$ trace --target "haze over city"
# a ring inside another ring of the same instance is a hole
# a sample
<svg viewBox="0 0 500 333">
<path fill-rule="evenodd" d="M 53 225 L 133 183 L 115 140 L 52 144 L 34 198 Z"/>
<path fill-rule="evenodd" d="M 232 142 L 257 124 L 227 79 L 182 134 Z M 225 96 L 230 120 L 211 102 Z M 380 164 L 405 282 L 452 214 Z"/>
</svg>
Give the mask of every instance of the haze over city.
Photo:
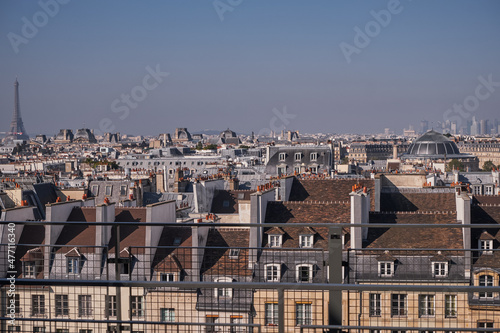
<svg viewBox="0 0 500 333">
<path fill-rule="evenodd" d="M 382 133 L 387 126 L 398 133 L 410 124 L 417 126 L 422 119 L 430 120 L 430 126 L 444 120 L 443 114 L 455 104 L 461 104 L 481 84 L 480 77 L 496 83 L 488 97 L 480 100 L 465 117 L 454 111 L 447 115 L 451 122 L 458 115 L 464 123 L 474 115 L 478 118 L 495 118 L 500 108 L 500 76 L 499 1 L 377 1 L 363 2 L 341 1 L 283 1 L 189 1 L 152 1 L 147 3 L 127 1 L 59 1 L 57 7 L 44 8 L 37 2 L 3 1 L 0 6 L 2 77 L 0 81 L 0 108 L 4 119 L 0 131 L 7 131 L 13 108 L 13 83 L 17 76 L 20 83 L 21 110 L 28 133 L 55 135 L 60 128 L 102 128 L 123 133 L 150 135 L 172 131 L 177 127 L 188 127 L 194 132 L 206 129 L 222 130 L 229 127 L 240 134 L 270 128 L 275 109 L 293 116 L 276 125 L 303 132 Z M 145 78 L 153 71 L 164 73 L 146 82 L 148 89 L 143 88 Z M 138 98 L 127 104 L 123 98 L 134 90 Z"/>
</svg>

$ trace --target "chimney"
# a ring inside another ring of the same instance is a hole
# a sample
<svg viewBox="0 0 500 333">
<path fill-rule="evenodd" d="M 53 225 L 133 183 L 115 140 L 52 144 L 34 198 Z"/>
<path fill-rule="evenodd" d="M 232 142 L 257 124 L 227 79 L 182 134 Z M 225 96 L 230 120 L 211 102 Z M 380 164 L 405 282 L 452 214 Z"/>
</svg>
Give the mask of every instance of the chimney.
<svg viewBox="0 0 500 333">
<path fill-rule="evenodd" d="M 453 170 L 454 180 L 455 183 L 458 183 L 459 181 L 459 170 Z"/>
<path fill-rule="evenodd" d="M 393 146 L 393 159 L 398 159 L 398 146 L 399 145 L 395 144 Z"/>
<path fill-rule="evenodd" d="M 96 225 L 96 240 L 95 246 L 99 246 L 98 247 L 95 252 L 99 255 L 102 254 L 103 247 L 108 245 L 111 237 L 112 225 Z M 96 222 L 115 222 L 115 206 L 114 202 L 109 204 L 101 204 L 96 207 Z"/>
<path fill-rule="evenodd" d="M 351 224 L 369 224 L 370 196 L 370 191 L 364 187 L 363 189 L 359 188 L 354 188 L 350 194 L 351 200 Z M 363 245 L 363 241 L 367 239 L 368 233 L 368 227 L 351 227 L 351 248 L 356 249 L 361 249 Z"/>
<path fill-rule="evenodd" d="M 467 186 L 462 186 L 457 188 L 456 189 L 456 203 L 457 219 L 457 223 L 465 225 L 471 225 L 471 199 L 467 193 Z M 471 256 L 471 252 L 468 250 L 471 250 L 471 228 L 462 228 L 463 238 L 463 247 L 465 251 L 464 257 L 465 275 L 466 278 L 470 278 Z"/>
<path fill-rule="evenodd" d="M 158 244 L 163 231 L 164 226 L 152 226 L 148 223 L 155 222 L 176 223 L 176 215 L 175 200 L 171 200 L 152 204 L 146 206 L 146 225 L 145 246 L 147 247 L 145 250 L 145 261 L 147 261 L 146 267 L 151 267 Z"/>
</svg>

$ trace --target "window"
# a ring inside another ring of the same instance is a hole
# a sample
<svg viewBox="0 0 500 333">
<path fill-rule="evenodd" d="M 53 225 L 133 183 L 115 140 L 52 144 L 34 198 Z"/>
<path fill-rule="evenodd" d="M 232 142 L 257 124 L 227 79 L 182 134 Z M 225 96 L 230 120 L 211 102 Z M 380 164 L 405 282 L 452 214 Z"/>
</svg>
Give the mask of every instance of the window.
<svg viewBox="0 0 500 333">
<path fill-rule="evenodd" d="M 14 294 L 14 308 L 15 308 L 14 310 L 16 314 L 17 314 L 21 313 L 20 304 L 20 295 L 18 294 Z"/>
<path fill-rule="evenodd" d="M 56 333 L 69 333 L 69 329 L 56 329 Z"/>
<path fill-rule="evenodd" d="M 164 322 L 175 322 L 175 309 L 171 308 L 162 308 L 161 310 L 160 308 L 161 316 L 161 321 Z"/>
<path fill-rule="evenodd" d="M 80 272 L 80 266 L 79 268 L 80 261 L 78 257 L 71 257 L 67 258 L 67 273 L 70 274 L 79 274 Z"/>
<path fill-rule="evenodd" d="M 234 333 L 245 332 L 245 327 L 241 326 L 232 325 L 231 327 L 230 325 L 230 332 L 228 333 Z M 230 319 L 230 323 L 233 324 L 242 324 L 242 316 L 231 316 Z"/>
<path fill-rule="evenodd" d="M 446 262 L 434 262 L 432 263 L 433 267 L 433 273 L 434 277 L 447 277 L 448 273 L 448 263 Z"/>
<path fill-rule="evenodd" d="M 297 268 L 297 282 L 311 282 L 312 280 L 312 265 L 308 264 L 304 264 L 302 265 L 298 265 Z"/>
<path fill-rule="evenodd" d="M 116 317 L 117 315 L 117 297 L 114 295 L 107 295 L 106 298 L 106 316 L 109 317 Z"/>
<path fill-rule="evenodd" d="M 232 288 L 216 288 L 215 291 L 215 296 L 216 294 L 218 298 L 231 298 L 232 296 Z M 215 282 L 232 282 L 232 279 L 227 277 L 223 277 L 215 280 Z"/>
<path fill-rule="evenodd" d="M 279 153 L 279 161 L 285 161 L 286 157 L 286 153 Z"/>
<path fill-rule="evenodd" d="M 484 322 L 478 321 L 477 326 L 479 328 L 493 328 L 493 322 Z M 478 333 L 485 333 L 488 331 L 478 331 Z"/>
<path fill-rule="evenodd" d="M 230 249 L 229 252 L 229 259 L 238 259 L 240 251 L 240 249 Z"/>
<path fill-rule="evenodd" d="M 105 195 L 107 196 L 111 196 L 112 194 L 112 187 L 114 186 L 110 185 L 106 185 L 105 190 Z"/>
<path fill-rule="evenodd" d="M 121 185 L 120 188 L 120 196 L 126 196 L 127 194 L 127 185 Z"/>
<path fill-rule="evenodd" d="M 166 282 L 171 282 L 175 281 L 174 274 L 175 273 L 160 273 L 160 280 Z"/>
<path fill-rule="evenodd" d="M 302 153 L 295 153 L 295 161 L 301 161 L 302 157 Z"/>
<path fill-rule="evenodd" d="M 92 185 L 91 190 L 92 197 L 93 196 L 95 197 L 98 196 L 99 190 L 99 185 Z"/>
<path fill-rule="evenodd" d="M 311 325 L 312 323 L 312 304 L 310 303 L 297 303 L 296 306 L 296 325 Z"/>
<path fill-rule="evenodd" d="M 369 315 L 372 316 L 381 316 L 381 294 L 374 293 L 370 293 L 369 296 Z"/>
<path fill-rule="evenodd" d="M 493 187 L 491 186 L 485 186 L 485 195 L 493 195 Z"/>
<path fill-rule="evenodd" d="M 392 262 L 379 262 L 379 267 L 378 265 L 379 271 L 379 276 L 384 277 L 391 277 L 394 275 L 394 271 L 393 267 L 394 263 Z"/>
<path fill-rule="evenodd" d="M 270 247 L 281 247 L 282 241 L 282 235 L 268 235 L 268 242 Z"/>
<path fill-rule="evenodd" d="M 391 297 L 391 315 L 394 316 L 405 316 L 407 315 L 406 306 L 407 295 L 405 294 L 392 294 Z"/>
<path fill-rule="evenodd" d="M 318 167 L 314 166 L 310 168 L 311 172 L 311 173 L 316 174 L 317 174 L 317 168 Z"/>
<path fill-rule="evenodd" d="M 316 153 L 311 153 L 310 156 L 310 160 L 313 161 L 317 161 L 317 158 L 318 154 Z"/>
<path fill-rule="evenodd" d="M 445 317 L 448 318 L 452 318 L 457 317 L 457 295 L 445 295 Z"/>
<path fill-rule="evenodd" d="M 79 295 L 78 298 L 78 316 L 81 317 L 85 317 L 92 316 L 92 312 L 91 295 Z"/>
<path fill-rule="evenodd" d="M 483 275 L 479 277 L 479 286 L 483 286 L 487 287 L 489 286 L 493 286 L 493 276 L 489 275 Z M 479 295 L 480 298 L 491 298 L 493 297 L 493 293 L 491 292 L 480 292 Z"/>
<path fill-rule="evenodd" d="M 21 332 L 21 327 L 19 326 L 8 326 L 8 331 L 9 333 L 13 332 L 11 333 L 16 332 Z"/>
<path fill-rule="evenodd" d="M 267 282 L 279 282 L 280 278 L 280 264 L 267 264 L 269 265 L 265 265 L 265 278 Z"/>
<path fill-rule="evenodd" d="M 434 316 L 435 314 L 435 310 L 434 295 L 419 295 L 419 316 L 423 317 Z"/>
<path fill-rule="evenodd" d="M 33 327 L 33 333 L 45 333 L 45 327 Z"/>
<path fill-rule="evenodd" d="M 181 244 L 182 238 L 180 237 L 175 237 L 173 243 L 174 246 L 177 246 Z"/>
<path fill-rule="evenodd" d="M 299 244 L 300 248 L 311 248 L 313 245 L 313 235 L 299 235 Z"/>
<path fill-rule="evenodd" d="M 35 276 L 35 262 L 33 261 L 25 261 L 27 262 L 23 262 L 23 277 L 26 278 L 34 278 Z"/>
<path fill-rule="evenodd" d="M 278 304 L 276 303 L 265 303 L 265 325 L 268 326 L 277 326 L 278 324 Z"/>
<path fill-rule="evenodd" d="M 68 295 L 55 295 L 55 315 L 58 316 L 68 316 L 69 314 L 69 310 Z"/>
<path fill-rule="evenodd" d="M 32 295 L 32 307 L 31 312 L 32 316 L 44 315 L 45 313 L 45 302 L 44 295 Z"/>
<path fill-rule="evenodd" d="M 81 329 L 80 328 L 79 333 L 92 333 L 92 330 L 90 329 Z"/>
<path fill-rule="evenodd" d="M 143 300 L 143 296 L 131 296 L 131 316 L 134 317 L 143 317 L 144 315 Z"/>
<path fill-rule="evenodd" d="M 480 244 L 479 244 L 481 251 L 482 254 L 492 254 L 493 244 L 493 240 L 480 240 Z"/>
<path fill-rule="evenodd" d="M 120 274 L 126 274 L 126 275 L 130 274 L 130 263 L 128 259 L 125 260 L 127 261 L 123 261 L 119 263 L 120 267 Z"/>
</svg>

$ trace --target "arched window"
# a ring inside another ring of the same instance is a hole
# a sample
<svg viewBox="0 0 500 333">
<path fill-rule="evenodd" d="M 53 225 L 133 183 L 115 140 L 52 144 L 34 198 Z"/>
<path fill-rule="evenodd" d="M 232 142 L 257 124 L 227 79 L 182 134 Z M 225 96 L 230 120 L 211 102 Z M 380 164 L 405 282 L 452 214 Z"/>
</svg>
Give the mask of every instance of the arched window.
<svg viewBox="0 0 500 333">
<path fill-rule="evenodd" d="M 218 299 L 223 298 L 232 298 L 233 293 L 233 289 L 231 288 L 215 288 L 215 295 L 216 295 Z M 229 282 L 233 282 L 233 279 L 232 279 L 228 277 L 222 277 L 215 279 L 215 282 L 223 282 L 227 283 Z"/>
</svg>

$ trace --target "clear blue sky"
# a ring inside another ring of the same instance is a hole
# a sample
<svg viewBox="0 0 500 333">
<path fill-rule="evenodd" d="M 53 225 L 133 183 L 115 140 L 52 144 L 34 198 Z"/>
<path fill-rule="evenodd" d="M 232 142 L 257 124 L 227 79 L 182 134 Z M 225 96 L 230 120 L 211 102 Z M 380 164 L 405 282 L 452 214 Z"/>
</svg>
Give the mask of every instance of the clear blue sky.
<svg viewBox="0 0 500 333">
<path fill-rule="evenodd" d="M 462 103 L 479 85 L 478 77 L 492 75 L 493 81 L 500 83 L 500 0 L 399 1 L 398 13 L 391 14 L 391 21 L 378 31 L 373 30 L 369 45 L 352 54 L 349 64 L 340 47 L 342 42 L 355 46 L 355 26 L 364 30 L 367 23 L 375 20 L 370 11 L 387 10 L 391 1 L 218 0 L 108 1 L 72 1 L 60 6 L 54 17 L 38 13 L 43 10 L 37 1 L 4 0 L 0 2 L 0 49 L 1 69 L 0 89 L 1 131 L 7 131 L 13 108 L 13 84 L 17 75 L 20 83 L 21 110 L 28 134 L 44 133 L 54 135 L 61 128 L 98 128 L 102 119 L 109 119 L 107 126 L 123 133 L 142 134 L 172 133 L 176 127 L 186 127 L 193 132 L 204 129 L 232 129 L 241 134 L 285 124 L 271 110 L 285 110 L 295 118 L 286 118 L 287 128 L 308 132 L 382 132 L 386 126 L 399 131 L 410 123 L 417 125 L 423 119 L 434 121 L 443 120 L 443 113 L 455 103 Z M 463 119 L 473 114 L 480 118 L 500 118 L 500 86 Z M 158 64 L 161 71 L 170 73 L 153 89 L 154 80 L 147 81 L 151 90 L 143 89 L 143 80 L 148 74 L 147 65 L 154 69 Z M 130 94 L 134 87 L 137 94 L 147 90 L 147 96 L 132 109 L 121 100 L 122 94 Z M 24 27 L 26 20 L 32 25 L 36 19 L 40 26 L 35 35 Z M 228 5 L 221 19 L 213 3 Z M 13 34 L 25 39 L 14 47 Z M 126 115 L 119 107 L 129 108 L 130 113 Z M 56 0 L 41 0 L 48 3 Z"/>
</svg>

